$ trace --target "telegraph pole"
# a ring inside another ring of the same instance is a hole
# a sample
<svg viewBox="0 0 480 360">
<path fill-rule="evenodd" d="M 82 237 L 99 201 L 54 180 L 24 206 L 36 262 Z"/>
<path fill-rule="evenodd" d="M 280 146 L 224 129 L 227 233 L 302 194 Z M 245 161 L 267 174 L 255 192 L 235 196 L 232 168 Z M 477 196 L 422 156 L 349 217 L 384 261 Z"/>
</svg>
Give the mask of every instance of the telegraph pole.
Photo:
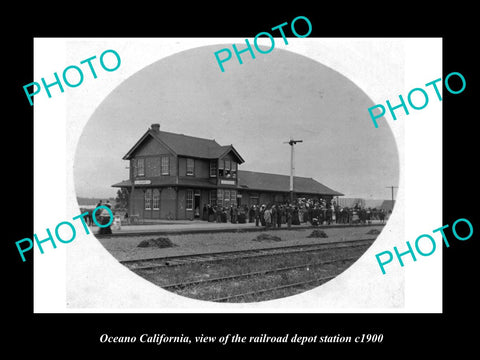
<svg viewBox="0 0 480 360">
<path fill-rule="evenodd" d="M 394 188 L 399 188 L 396 186 L 388 186 L 385 188 L 391 188 L 392 200 L 392 204 L 394 201 Z"/>
<path fill-rule="evenodd" d="M 283 142 L 289 144 L 291 147 L 291 157 L 290 186 L 290 202 L 293 203 L 293 196 L 294 198 L 293 191 L 293 180 L 295 168 L 294 165 L 294 146 L 295 144 L 303 142 L 303 140 L 295 140 L 291 139 L 287 142 Z"/>
</svg>

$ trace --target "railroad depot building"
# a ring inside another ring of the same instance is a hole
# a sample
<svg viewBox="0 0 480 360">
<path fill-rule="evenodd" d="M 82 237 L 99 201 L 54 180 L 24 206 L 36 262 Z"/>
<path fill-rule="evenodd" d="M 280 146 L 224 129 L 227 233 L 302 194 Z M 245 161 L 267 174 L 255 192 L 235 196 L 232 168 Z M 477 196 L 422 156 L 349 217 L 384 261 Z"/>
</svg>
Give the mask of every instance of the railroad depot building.
<svg viewBox="0 0 480 360">
<path fill-rule="evenodd" d="M 290 185 L 290 176 L 240 170 L 239 166 L 245 161 L 232 145 L 221 146 L 214 140 L 161 131 L 159 124 L 153 124 L 122 159 L 130 161 L 130 170 L 129 179 L 111 186 L 126 189 L 129 195 L 129 214 L 145 219 L 194 219 L 196 208 L 201 218 L 204 205 L 231 207 L 229 205 L 257 205 L 283 202 L 290 199 L 289 183 Z M 343 195 L 310 178 L 294 177 L 294 193 L 296 197 L 321 198 L 328 199 Z"/>
</svg>

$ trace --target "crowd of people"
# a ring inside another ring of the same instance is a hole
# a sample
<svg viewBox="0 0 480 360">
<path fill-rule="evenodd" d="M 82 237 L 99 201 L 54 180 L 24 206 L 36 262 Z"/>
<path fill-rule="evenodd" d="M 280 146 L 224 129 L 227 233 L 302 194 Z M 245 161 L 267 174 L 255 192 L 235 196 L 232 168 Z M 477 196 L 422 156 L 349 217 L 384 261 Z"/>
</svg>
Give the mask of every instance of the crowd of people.
<svg viewBox="0 0 480 360">
<path fill-rule="evenodd" d="M 303 223 L 309 223 L 313 226 L 327 224 L 369 224 L 375 219 L 384 224 L 389 213 L 383 209 L 370 208 L 362 207 L 359 202 L 352 207 L 343 207 L 338 205 L 334 200 L 298 198 L 293 203 L 287 202 L 273 204 L 253 205 L 249 206 L 245 205 L 216 206 L 204 205 L 202 219 L 205 221 L 213 222 L 250 223 L 255 222 L 255 226 L 262 226 L 266 228 L 279 228 L 283 225 L 289 227 Z"/>
<path fill-rule="evenodd" d="M 278 228 L 285 226 L 299 225 L 303 223 L 308 223 L 314 226 L 336 224 L 370 224 L 373 220 L 384 224 L 391 212 L 383 209 L 364 207 L 358 202 L 352 207 L 344 207 L 337 204 L 334 199 L 317 199 L 297 198 L 294 202 L 270 203 L 259 205 L 242 205 L 218 206 L 204 205 L 201 217 L 203 221 L 222 223 L 254 223 L 257 227 L 261 226 L 267 229 Z M 110 220 L 110 215 L 104 208 L 96 213 L 97 222 L 102 225 L 106 225 Z M 88 213 L 84 218 L 88 226 L 94 225 L 92 209 L 81 209 Z M 110 226 L 99 229 L 99 234 L 111 234 Z M 100 200 L 97 207 L 102 205 L 112 210 L 111 204 L 107 200 L 105 204 Z M 195 208 L 195 218 L 200 218 L 200 209 Z M 129 217 L 127 212 L 125 218 Z"/>
</svg>

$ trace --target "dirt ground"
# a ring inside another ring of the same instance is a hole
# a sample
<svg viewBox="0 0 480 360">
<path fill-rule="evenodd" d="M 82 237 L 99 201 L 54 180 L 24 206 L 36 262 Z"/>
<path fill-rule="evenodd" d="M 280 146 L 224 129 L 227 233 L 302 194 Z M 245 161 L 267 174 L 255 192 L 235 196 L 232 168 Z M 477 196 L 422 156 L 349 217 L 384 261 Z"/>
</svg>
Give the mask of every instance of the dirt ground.
<svg viewBox="0 0 480 360">
<path fill-rule="evenodd" d="M 231 232 L 219 233 L 181 234 L 163 235 L 161 237 L 168 237 L 175 246 L 167 248 L 149 247 L 137 247 L 142 241 L 158 237 L 153 235 L 114 237 L 97 239 L 119 261 L 127 260 L 182 255 L 198 253 L 204 253 L 241 250 L 306 244 L 336 242 L 361 239 L 375 238 L 379 235 L 366 234 L 371 230 L 376 229 L 381 231 L 384 227 L 378 226 L 355 226 L 343 228 L 321 228 L 329 236 L 325 238 L 308 238 L 314 229 L 276 230 L 253 232 Z M 256 237 L 263 233 L 279 237 L 281 241 L 253 241 Z"/>
</svg>

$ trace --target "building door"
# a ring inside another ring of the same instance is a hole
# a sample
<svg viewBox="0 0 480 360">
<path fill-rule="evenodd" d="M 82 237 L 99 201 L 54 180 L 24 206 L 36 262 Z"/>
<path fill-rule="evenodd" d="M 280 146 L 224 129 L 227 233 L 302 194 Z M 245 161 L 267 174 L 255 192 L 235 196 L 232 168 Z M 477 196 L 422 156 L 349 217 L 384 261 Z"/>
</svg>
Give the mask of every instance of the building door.
<svg viewBox="0 0 480 360">
<path fill-rule="evenodd" d="M 198 219 L 201 215 L 201 211 L 200 202 L 201 197 L 200 190 L 195 190 L 194 193 L 194 218 Z"/>
</svg>

